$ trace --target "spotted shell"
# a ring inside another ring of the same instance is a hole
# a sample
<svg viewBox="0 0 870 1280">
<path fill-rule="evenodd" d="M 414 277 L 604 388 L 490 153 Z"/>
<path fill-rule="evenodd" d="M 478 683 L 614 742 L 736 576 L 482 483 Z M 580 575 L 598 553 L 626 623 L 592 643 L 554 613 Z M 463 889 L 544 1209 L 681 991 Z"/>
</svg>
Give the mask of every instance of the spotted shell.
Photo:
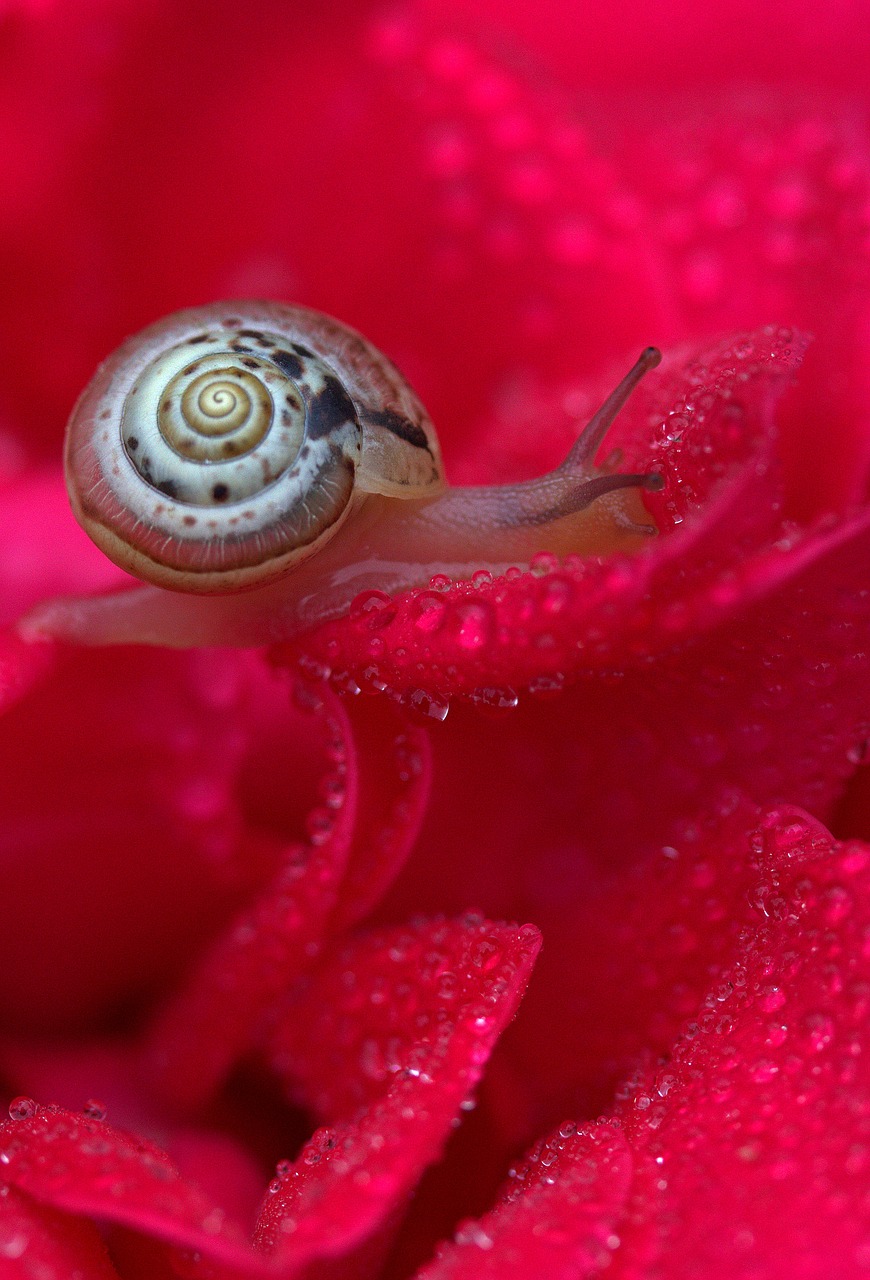
<svg viewBox="0 0 870 1280">
<path fill-rule="evenodd" d="M 65 460 L 68 486 L 76 518 L 108 556 L 132 574 L 163 586 L 189 592 L 232 592 L 267 581 L 319 550 L 369 493 L 401 499 L 435 496 L 443 486 L 441 456 L 435 431 L 420 401 L 391 362 L 358 333 L 328 316 L 300 307 L 256 301 L 225 303 L 178 312 L 129 339 L 102 365 L 77 403 L 67 429 Z"/>
</svg>

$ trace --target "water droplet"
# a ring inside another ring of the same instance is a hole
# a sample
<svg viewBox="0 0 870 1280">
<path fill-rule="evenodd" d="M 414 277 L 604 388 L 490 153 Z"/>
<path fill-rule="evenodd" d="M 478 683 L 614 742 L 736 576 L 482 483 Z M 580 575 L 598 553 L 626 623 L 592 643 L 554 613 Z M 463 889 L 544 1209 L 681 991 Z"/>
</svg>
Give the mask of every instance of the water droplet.
<svg viewBox="0 0 870 1280">
<path fill-rule="evenodd" d="M 458 981 L 456 975 L 452 972 L 447 971 L 439 977 L 436 988 L 438 997 L 443 1000 L 451 1000 L 455 998 L 458 987 Z"/>
<path fill-rule="evenodd" d="M 17 1259 L 22 1257 L 30 1245 L 30 1237 L 23 1232 L 16 1231 L 0 1239 L 0 1257 L 10 1259 Z"/>
<path fill-rule="evenodd" d="M 501 946 L 497 939 L 485 937 L 475 942 L 470 949 L 470 957 L 472 964 L 486 972 L 490 972 L 500 964 L 503 952 Z"/>
<path fill-rule="evenodd" d="M 812 1052 L 820 1053 L 830 1045 L 835 1035 L 835 1025 L 832 1018 L 824 1012 L 808 1012 L 802 1020 L 802 1026 L 808 1046 Z"/>
<path fill-rule="evenodd" d="M 550 552 L 542 551 L 535 554 L 531 559 L 529 565 L 530 571 L 537 576 L 542 576 L 556 571 L 560 566 L 560 562 L 558 556 Z"/>
<path fill-rule="evenodd" d="M 16 1096 L 9 1104 L 8 1112 L 11 1119 L 19 1121 L 30 1119 L 37 1113 L 38 1105 L 33 1099 L 25 1096 Z"/>
<path fill-rule="evenodd" d="M 519 698 L 516 692 L 509 688 L 483 687 L 475 690 L 468 696 L 468 700 L 479 709 L 497 715 L 514 709 L 518 706 Z"/>
<path fill-rule="evenodd" d="M 326 810 L 318 808 L 309 813 L 306 822 L 306 827 L 311 844 L 315 846 L 321 846 L 329 840 L 334 828 L 334 816 Z"/>
<path fill-rule="evenodd" d="M 345 779 L 337 775 L 329 775 L 322 780 L 320 791 L 327 808 L 333 811 L 340 809 L 346 800 L 347 788 Z"/>
<path fill-rule="evenodd" d="M 561 575 L 549 578 L 542 588 L 540 600 L 541 608 L 551 616 L 561 614 L 571 604 L 574 594 L 574 586 L 568 578 Z"/>
<path fill-rule="evenodd" d="M 825 920 L 832 924 L 837 924 L 849 916 L 853 909 L 854 905 L 851 893 L 843 885 L 832 885 L 821 894 L 820 903 Z"/>
<path fill-rule="evenodd" d="M 387 626 L 395 619 L 396 609 L 390 596 L 379 590 L 368 590 L 357 595 L 351 603 L 348 616 L 358 624 L 362 624 L 366 630 L 380 630 Z"/>
<path fill-rule="evenodd" d="M 106 1105 L 101 1101 L 94 1099 L 90 1099 L 84 1104 L 83 1113 L 89 1119 L 101 1121 L 106 1118 L 107 1110 Z"/>
<path fill-rule="evenodd" d="M 781 988 L 773 987 L 764 992 L 759 1001 L 760 1008 L 765 1012 L 770 1013 L 779 1010 L 786 1002 L 786 997 Z"/>
<path fill-rule="evenodd" d="M 447 613 L 447 606 L 445 600 L 433 591 L 419 593 L 411 602 L 410 610 L 414 625 L 416 629 L 428 635 L 437 631 L 444 623 Z"/>
<path fill-rule="evenodd" d="M 388 687 L 387 682 L 383 677 L 379 668 L 375 664 L 371 664 L 358 673 L 358 686 L 363 693 L 370 694 L 376 694 L 384 692 Z"/>
<path fill-rule="evenodd" d="M 330 677 L 330 684 L 336 691 L 343 695 L 350 697 L 355 697 L 361 693 L 361 687 L 353 675 L 348 670 L 334 671 Z"/>
<path fill-rule="evenodd" d="M 311 655 L 307 654 L 301 654 L 297 661 L 299 673 L 307 680 L 314 682 L 319 682 L 327 680 L 332 672 L 329 665 L 320 661 Z"/>
<path fill-rule="evenodd" d="M 448 575 L 438 573 L 432 576 L 429 583 L 430 588 L 436 591 L 444 591 L 450 588 L 452 581 Z"/>
<path fill-rule="evenodd" d="M 562 693 L 565 683 L 565 676 L 559 672 L 549 674 L 541 675 L 531 680 L 528 686 L 528 691 L 533 697 L 543 700 L 556 697 Z"/>
<path fill-rule="evenodd" d="M 756 1083 L 766 1083 L 775 1078 L 779 1072 L 779 1067 L 777 1063 L 770 1059 L 761 1059 L 751 1066 L 749 1074 L 751 1079 Z"/>
<path fill-rule="evenodd" d="M 450 705 L 448 699 L 428 692 L 419 688 L 408 691 L 404 696 L 403 701 L 415 716 L 424 722 L 439 721 L 445 720 L 448 714 Z"/>
<path fill-rule="evenodd" d="M 456 605 L 452 612 L 451 617 L 457 632 L 457 639 L 460 647 L 466 650 L 476 650 L 485 646 L 489 641 L 493 619 L 492 607 L 482 602 L 478 603 L 463 602 Z"/>
<path fill-rule="evenodd" d="M 456 1231 L 454 1239 L 457 1244 L 464 1245 L 472 1245 L 484 1250 L 493 1249 L 493 1240 L 477 1222 L 469 1220 L 460 1224 Z"/>
</svg>

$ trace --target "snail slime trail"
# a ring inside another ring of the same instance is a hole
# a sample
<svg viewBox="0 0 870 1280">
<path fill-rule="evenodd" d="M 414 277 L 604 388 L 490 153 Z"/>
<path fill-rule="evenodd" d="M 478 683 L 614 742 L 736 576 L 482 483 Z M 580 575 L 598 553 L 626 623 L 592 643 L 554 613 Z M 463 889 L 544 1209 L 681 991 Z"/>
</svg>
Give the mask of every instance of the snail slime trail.
<svg viewBox="0 0 870 1280">
<path fill-rule="evenodd" d="M 358 592 L 372 588 L 393 593 L 426 584 L 438 572 L 459 580 L 485 568 L 496 574 L 527 564 L 540 550 L 596 556 L 636 550 L 656 531 L 638 491 L 660 487 L 660 477 L 598 470 L 593 460 L 613 420 L 641 377 L 661 360 L 656 348 L 647 348 L 585 429 L 562 465 L 539 479 L 509 486 L 447 487 L 435 429 L 415 393 L 390 361 L 355 330 L 316 311 L 277 303 L 232 301 L 175 313 L 128 340 L 102 365 L 73 410 L 66 436 L 65 469 L 72 507 L 78 521 L 109 558 L 149 586 L 100 597 L 44 604 L 21 623 L 24 634 L 69 638 L 84 643 L 226 644 L 255 645 L 288 639 L 344 612 Z"/>
</svg>

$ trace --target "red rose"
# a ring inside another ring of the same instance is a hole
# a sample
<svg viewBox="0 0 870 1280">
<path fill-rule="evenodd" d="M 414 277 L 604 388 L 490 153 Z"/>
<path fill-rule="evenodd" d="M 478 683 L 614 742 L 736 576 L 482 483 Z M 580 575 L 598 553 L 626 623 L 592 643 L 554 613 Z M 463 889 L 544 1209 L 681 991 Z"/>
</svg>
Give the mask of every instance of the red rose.
<svg viewBox="0 0 870 1280">
<path fill-rule="evenodd" d="M 386 13 L 367 4 L 222 4 L 11 4 L 0 19 L 6 180 L 0 208 L 3 505 L 0 544 L 5 929 L 0 937 L 0 1068 L 12 1103 L 1 1141 L 0 1275 L 36 1277 L 302 1276 L 538 1277 L 861 1276 L 870 1264 L 870 1095 L 866 1036 L 870 918 L 865 761 L 870 709 L 867 465 L 870 203 L 864 5 L 842 4 L 822 33 L 810 7 L 577 6 L 417 1 Z M 643 497 L 661 535 L 632 557 L 558 560 L 544 544 L 529 571 L 368 598 L 346 616 L 273 651 L 88 648 L 29 642 L 14 625 L 31 606 L 59 595 L 95 593 L 124 581 L 73 525 L 57 469 L 63 421 L 95 366 L 125 334 L 177 307 L 243 294 L 291 299 L 341 316 L 400 362 L 437 422 L 452 482 L 523 480 L 551 468 L 639 350 L 653 340 L 666 352 L 607 437 L 624 470 L 662 473 L 666 487 Z"/>
</svg>

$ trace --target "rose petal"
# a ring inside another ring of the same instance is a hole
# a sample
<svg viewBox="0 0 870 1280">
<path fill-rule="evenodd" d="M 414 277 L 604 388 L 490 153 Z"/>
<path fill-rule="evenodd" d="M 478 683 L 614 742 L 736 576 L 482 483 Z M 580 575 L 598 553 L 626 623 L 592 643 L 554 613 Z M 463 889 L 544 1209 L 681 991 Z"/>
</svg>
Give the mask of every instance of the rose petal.
<svg viewBox="0 0 870 1280">
<path fill-rule="evenodd" d="M 15 631 L 0 631 L 0 713 L 18 701 L 51 673 L 58 659 L 58 647 L 50 642 L 32 644 L 25 641 Z"/>
<path fill-rule="evenodd" d="M 867 288 L 870 276 L 865 210 L 870 190 L 867 135 L 845 107 L 819 114 L 778 91 L 751 103 L 733 105 L 726 119 L 706 109 L 654 126 L 628 127 L 622 160 L 632 175 L 664 278 L 671 283 L 683 333 L 698 333 L 777 318 L 815 334 L 799 396 L 791 397 L 784 419 L 783 444 L 788 514 L 803 519 L 865 499 L 867 481 L 870 380 L 868 376 Z"/>
<path fill-rule="evenodd" d="M 857 843 L 838 847 L 798 814 L 789 811 L 769 815 L 752 842 L 760 865 L 749 901 L 749 923 L 737 937 L 734 954 L 663 1066 L 643 1072 L 623 1112 L 630 1145 L 654 1158 L 660 1167 L 659 1187 L 641 1189 L 632 1214 L 655 1219 L 662 1254 L 673 1277 L 787 1274 L 801 1277 L 862 1275 L 867 1263 L 870 1216 L 866 1192 L 870 1139 L 867 1066 L 860 1048 L 868 1007 L 866 943 L 870 894 L 870 849 Z M 613 1274 L 638 1275 L 630 1240 Z"/>
<path fill-rule="evenodd" d="M 104 1123 L 52 1107 L 35 1107 L 31 1116 L 9 1121 L 0 1126 L 0 1159 L 6 1181 L 40 1202 L 56 1209 L 130 1227 L 155 1236 L 163 1242 L 196 1251 L 229 1268 L 245 1269 L 243 1274 L 263 1274 L 264 1268 L 245 1242 L 243 1232 L 196 1187 L 182 1180 L 172 1162 L 160 1149 L 144 1139 L 128 1135 Z"/>
<path fill-rule="evenodd" d="M 252 904 L 242 910 L 203 956 L 181 990 L 161 1010 L 145 1051 L 146 1073 L 176 1105 L 192 1108 L 211 1096 L 234 1063 L 251 1047 L 259 1025 L 295 978 L 313 962 L 324 939 L 366 914 L 398 871 L 420 827 L 428 794 L 428 744 L 421 733 L 409 727 L 391 707 L 373 708 L 371 715 L 355 714 L 352 725 L 347 709 L 331 693 L 324 697 L 301 684 L 296 699 L 316 720 L 304 731 L 324 739 L 327 770 L 317 786 L 321 803 L 308 815 L 308 840 L 283 849 L 277 866 Z"/>
<path fill-rule="evenodd" d="M 415 727 L 383 700 L 366 699 L 361 705 L 345 702 L 345 711 L 351 721 L 359 776 L 356 818 L 347 866 L 340 886 L 338 900 L 329 921 L 329 932 L 336 934 L 363 919 L 382 897 L 416 842 L 428 804 L 431 780 L 431 752 L 429 738 L 423 730 Z"/>
<path fill-rule="evenodd" d="M 771 473 L 772 405 L 799 356 L 803 340 L 789 330 L 767 330 L 694 353 L 673 371 L 655 402 L 653 421 L 658 423 L 654 450 L 631 443 L 631 463 L 671 474 L 675 497 L 650 503 L 666 531 L 694 514 L 687 532 L 670 533 L 630 560 L 553 563 L 494 585 L 462 584 L 444 593 L 417 590 L 390 603 L 388 620 L 371 610 L 351 610 L 351 616 L 325 626 L 301 642 L 307 661 L 341 665 L 354 675 L 373 666 L 369 647 L 374 626 L 381 648 L 375 667 L 380 682 L 408 699 L 418 690 L 437 698 L 484 689 L 521 689 L 543 679 L 564 679 L 591 666 L 611 666 L 671 646 L 686 628 L 684 599 L 703 588 L 703 624 L 709 626 L 740 603 L 740 592 L 719 599 L 714 589 L 727 569 L 733 574 L 746 554 L 780 531 L 776 477 Z M 275 654 L 290 662 L 295 650 L 287 647 Z M 691 615 L 691 629 L 698 628 L 698 606 Z M 711 466 L 710 455 L 717 450 L 721 457 Z"/>
<path fill-rule="evenodd" d="M 631 84 L 641 93 L 672 91 L 675 84 L 688 87 L 694 95 L 712 85 L 730 88 L 737 66 L 745 82 L 814 84 L 828 89 L 850 86 L 862 94 L 867 88 L 861 69 L 870 52 L 870 41 L 861 0 L 845 0 L 837 6 L 836 21 L 818 33 L 819 43 L 807 42 L 806 30 L 813 27 L 816 11 L 812 0 L 771 0 L 761 11 L 749 0 L 723 0 L 713 12 L 698 8 L 691 0 L 670 0 L 667 9 L 634 3 L 614 9 L 603 0 L 591 0 L 579 11 L 556 0 L 426 0 L 419 6 L 426 15 L 466 28 L 486 30 L 493 45 L 517 41 L 550 66 L 554 74 L 572 85 L 602 87 L 622 93 Z"/>
<path fill-rule="evenodd" d="M 256 1245 L 287 1265 L 351 1250 L 388 1222 L 429 1163 L 437 1158 L 459 1109 L 479 1079 L 494 1042 L 514 1012 L 527 983 L 540 940 L 535 928 L 492 925 L 474 917 L 456 922 L 436 922 L 374 934 L 349 944 L 307 982 L 307 990 L 289 1005 L 274 1038 L 271 1061 L 294 1095 L 301 1098 L 332 1126 L 317 1133 L 295 1163 L 280 1171 L 262 1208 Z"/>
<path fill-rule="evenodd" d="M 564 1110 L 573 1088 L 591 1089 L 590 1106 L 599 1106 L 623 1057 L 598 1037 L 615 1022 L 590 1001 L 589 969 L 596 973 L 611 944 L 610 924 L 621 918 L 627 865 L 669 857 L 710 862 L 716 875 L 723 851 L 707 846 L 709 823 L 733 812 L 742 800 L 765 805 L 787 795 L 825 819 L 855 768 L 855 750 L 868 736 L 870 693 L 866 643 L 866 565 L 870 551 L 870 530 L 857 521 L 790 552 L 771 553 L 768 570 L 799 569 L 768 596 L 694 644 L 649 666 L 588 680 L 554 702 L 519 710 L 512 733 L 465 712 L 436 736 L 436 773 L 451 799 L 450 813 L 434 810 L 411 862 L 389 901 L 391 911 L 454 910 L 463 900 L 483 901 L 490 912 L 520 911 L 538 923 L 548 940 L 539 977 L 510 1040 L 530 1109 L 552 1107 L 536 1123 L 552 1124 Z M 622 1007 L 623 982 L 631 993 L 646 969 L 623 973 L 616 967 L 613 987 L 598 986 L 604 1004 L 609 996 Z M 563 1034 L 576 1053 L 548 1034 L 573 1009 Z M 653 961 L 669 935 L 650 940 Z M 481 848 L 498 848 L 498 860 L 479 857 Z M 688 922 L 691 933 L 707 927 L 703 919 Z M 507 1124 L 523 1109 L 511 1103 Z M 607 1051 L 604 1063 L 593 1046 Z"/>
<path fill-rule="evenodd" d="M 339 885 L 348 858 L 357 804 L 358 768 L 349 722 L 334 694 L 313 704 L 316 717 L 308 730 L 320 736 L 327 767 L 320 784 L 321 804 L 309 814 L 307 841 L 285 845 L 275 869 L 250 905 L 243 908 L 199 959 L 185 983 L 161 1009 L 144 1050 L 144 1071 L 175 1105 L 192 1109 L 212 1095 L 237 1059 L 249 1049 L 259 1025 L 278 996 L 313 959 L 338 898 Z"/>
<path fill-rule="evenodd" d="M 95 656 L 68 652 L 59 666 L 50 646 L 12 646 L 30 662 L 29 680 L 46 660 L 54 669 L 0 719 L 0 801 L 4 815 L 3 875 L 7 900 L 16 902 L 16 928 L 4 931 L 0 943 L 0 1004 L 12 1026 L 56 1028 L 99 1018 L 108 1009 L 118 1012 L 176 969 L 226 914 L 230 903 L 251 881 L 245 768 L 269 721 L 263 702 L 275 713 L 275 690 L 287 688 L 257 658 L 239 654 L 177 654 L 116 650 Z M 285 715 L 285 735 L 293 728 Z"/>
<path fill-rule="evenodd" d="M 0 506 L 0 616 L 4 623 L 11 623 L 39 601 L 57 595 L 74 595 L 116 588 L 131 580 L 101 553 L 74 520 L 61 470 L 49 471 L 29 471 L 15 477 L 2 486 Z"/>
<path fill-rule="evenodd" d="M 612 1265 L 619 1238 L 614 1232 L 626 1208 L 636 1162 L 619 1128 L 603 1124 L 579 1132 L 571 1122 L 537 1145 L 520 1167 L 511 1171 L 511 1181 L 496 1207 L 482 1219 L 461 1223 L 453 1244 L 440 1247 L 434 1262 L 420 1270 L 417 1280 L 472 1280 L 489 1276 L 515 1280 L 570 1280 L 598 1275 Z"/>
<path fill-rule="evenodd" d="M 109 1260 L 105 1245 L 96 1227 L 36 1202 L 13 1187 L 5 1185 L 0 1190 L 0 1277 L 4 1280 L 68 1280 L 72 1277 L 79 1277 L 83 1280 L 118 1280 L 118 1273 Z"/>
<path fill-rule="evenodd" d="M 711 981 L 667 1059 L 642 1070 L 616 1114 L 623 1131 L 601 1124 L 572 1138 L 573 1124 L 536 1148 L 526 1171 L 485 1219 L 461 1226 L 457 1245 L 440 1250 L 439 1259 L 421 1273 L 421 1280 L 494 1274 L 522 1277 L 569 1274 L 571 1251 L 599 1245 L 582 1259 L 583 1275 L 606 1274 L 640 1280 L 665 1269 L 675 1279 L 698 1276 L 860 1276 L 866 1268 L 870 1220 L 865 1178 L 870 1152 L 868 1075 L 860 1049 L 868 1008 L 867 953 L 870 849 L 856 842 L 838 847 L 819 825 L 798 811 L 782 809 L 769 814 L 751 836 L 731 845 L 741 881 L 752 886 L 719 925 L 720 961 L 709 968 Z M 578 1181 L 587 1215 L 578 1215 Z"/>
</svg>

